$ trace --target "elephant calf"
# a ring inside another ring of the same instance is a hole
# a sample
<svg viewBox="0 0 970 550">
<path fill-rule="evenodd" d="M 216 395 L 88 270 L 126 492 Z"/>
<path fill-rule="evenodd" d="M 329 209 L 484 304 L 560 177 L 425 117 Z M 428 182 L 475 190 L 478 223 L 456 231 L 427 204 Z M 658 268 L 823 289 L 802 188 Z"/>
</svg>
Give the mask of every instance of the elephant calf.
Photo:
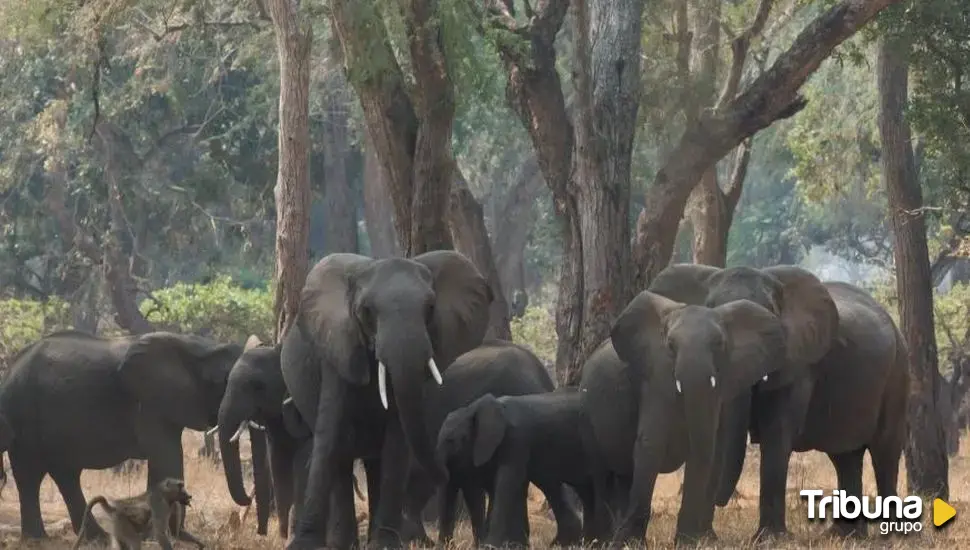
<svg viewBox="0 0 970 550">
<path fill-rule="evenodd" d="M 528 483 L 533 483 L 544 492 L 559 524 L 559 530 L 553 544 L 567 544 L 562 518 L 576 518 L 573 511 L 562 497 L 562 484 L 570 485 L 576 490 L 583 504 L 585 518 L 594 510 L 592 478 L 583 451 L 580 424 L 582 414 L 579 393 L 574 389 L 563 389 L 552 392 L 528 395 L 495 397 L 489 394 L 448 415 L 439 433 L 437 448 L 438 457 L 451 469 L 454 464 L 472 463 L 479 472 L 490 495 L 484 544 L 495 547 L 528 545 L 529 531 L 527 508 Z M 583 537 L 588 541 L 595 539 L 590 521 L 585 521 Z"/>
</svg>

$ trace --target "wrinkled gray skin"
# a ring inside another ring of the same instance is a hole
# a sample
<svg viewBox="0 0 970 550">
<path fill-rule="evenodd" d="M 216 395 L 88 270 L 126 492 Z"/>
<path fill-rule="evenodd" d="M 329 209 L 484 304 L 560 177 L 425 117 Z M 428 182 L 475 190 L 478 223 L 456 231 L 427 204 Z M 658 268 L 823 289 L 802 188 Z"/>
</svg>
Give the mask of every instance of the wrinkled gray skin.
<svg viewBox="0 0 970 550">
<path fill-rule="evenodd" d="M 430 387 L 427 407 L 427 433 L 436 441 L 442 424 L 449 413 L 468 405 L 486 394 L 497 396 L 537 394 L 554 390 L 554 383 L 539 359 L 527 348 L 507 341 L 490 339 L 478 347 L 462 355 L 452 363 L 444 374 L 441 388 Z M 406 539 L 429 544 L 423 524 L 411 518 L 417 518 L 434 492 L 438 491 L 438 521 L 439 545 L 446 545 L 453 537 L 455 522 L 457 493 L 461 490 L 470 517 L 474 541 L 477 546 L 484 531 L 485 519 L 485 486 L 483 474 L 469 462 L 452 461 L 448 466 L 449 481 L 437 487 L 420 467 L 412 467 L 408 478 L 406 511 L 407 519 Z M 581 538 L 581 526 L 575 513 L 565 502 L 561 484 L 541 486 L 560 526 L 557 538 L 567 544 L 578 543 Z"/>
<path fill-rule="evenodd" d="M 484 545 L 491 547 L 528 547 L 530 534 L 527 506 L 528 489 L 530 481 L 542 490 L 561 490 L 564 483 L 574 488 L 581 499 L 584 509 L 585 542 L 590 543 L 604 535 L 592 530 L 594 523 L 591 519 L 595 507 L 592 479 L 583 449 L 580 427 L 582 415 L 580 393 L 574 388 L 564 388 L 551 392 L 529 395 L 496 397 L 488 394 L 449 414 L 445 420 L 438 435 L 437 451 L 440 460 L 446 463 L 473 464 L 489 495 L 489 510 Z M 564 501 L 550 501 L 555 514 L 576 517 Z M 569 546 L 578 544 L 576 540 L 564 541 L 557 536 L 551 544 Z M 580 527 L 577 522 L 570 529 Z M 557 505 L 566 510 L 556 510 Z"/>
<path fill-rule="evenodd" d="M 22 537 L 46 538 L 40 511 L 39 496 L 40 482 L 49 473 L 64 498 L 75 533 L 81 526 L 86 503 L 79 481 L 83 469 L 107 469 L 127 459 L 147 459 L 149 487 L 167 477 L 184 479 L 181 435 L 185 428 L 202 431 L 216 424 L 218 408 L 230 369 L 243 350 L 239 344 L 222 344 L 198 337 L 159 332 L 136 336 L 106 339 L 75 331 L 54 332 L 20 352 L 0 389 L 0 414 L 14 436 L 7 448 L 19 493 Z M 105 538 L 104 532 L 92 518 L 88 518 L 87 538 Z"/>
<path fill-rule="evenodd" d="M 481 344 L 486 330 L 492 296 L 486 281 L 466 257 L 451 251 L 433 251 L 411 259 L 397 258 L 375 259 L 353 254 L 332 254 L 322 259 L 309 273 L 302 294 L 299 315 L 283 341 L 281 356 L 284 379 L 297 411 L 312 426 L 313 440 L 304 506 L 288 549 L 348 548 L 354 540 L 327 540 L 326 529 L 333 513 L 338 524 L 355 525 L 352 479 L 353 459 L 361 458 L 365 465 L 369 498 L 378 503 L 369 525 L 368 545 L 378 548 L 401 548 L 400 532 L 406 476 L 410 455 L 437 480 L 446 477 L 441 466 L 436 463 L 425 423 L 425 383 L 432 378 L 431 359 L 441 372 L 459 355 Z M 383 406 L 379 391 L 379 361 L 385 365 L 388 408 Z"/>
<path fill-rule="evenodd" d="M 828 454 L 837 472 L 840 487 L 852 495 L 861 495 L 861 466 L 866 449 L 870 451 L 880 496 L 895 495 L 899 461 L 906 434 L 905 414 L 908 396 L 907 352 L 904 341 L 888 313 L 864 291 L 855 286 L 838 282 L 822 283 L 802 269 L 787 265 L 758 270 L 749 268 L 722 269 L 684 264 L 667 267 L 653 282 L 650 289 L 674 299 L 695 304 L 719 305 L 736 298 L 746 298 L 769 309 L 785 324 L 787 352 L 777 359 L 786 375 L 769 378 L 769 382 L 760 382 L 736 401 L 729 420 L 730 430 L 724 452 L 725 469 L 715 494 L 718 506 L 725 506 L 733 493 L 744 463 L 746 432 L 750 431 L 751 441 L 760 445 L 761 463 L 760 521 L 756 537 L 786 534 L 785 513 L 785 491 L 790 456 L 793 451 L 819 450 Z M 865 534 L 865 526 L 838 521 L 833 528 L 838 535 Z"/>
<path fill-rule="evenodd" d="M 606 494 L 611 474 L 632 478 L 628 504 L 612 540 L 613 547 L 641 543 L 650 515 L 654 486 L 658 473 L 669 473 L 686 464 L 682 501 L 675 538 L 686 543 L 713 536 L 714 489 L 721 473 L 725 437 L 731 433 L 729 417 L 733 401 L 763 376 L 783 376 L 774 358 L 785 349 L 782 323 L 771 313 L 755 303 L 743 299 L 714 308 L 687 306 L 646 291 L 637 296 L 617 318 L 609 339 L 597 349 L 584 366 L 580 386 L 588 424 L 586 440 L 598 493 Z M 611 519 L 603 498 L 596 515 L 596 525 L 608 525 Z"/>
<path fill-rule="evenodd" d="M 219 411 L 219 441 L 224 469 L 230 493 L 239 505 L 245 506 L 247 497 L 241 470 L 238 441 L 230 441 L 242 422 L 253 421 L 265 427 L 265 441 L 269 445 L 272 489 L 260 485 L 269 485 L 271 480 L 254 468 L 259 535 L 266 534 L 270 507 L 268 502 L 260 504 L 261 493 L 266 500 L 272 492 L 279 519 L 279 536 L 285 540 L 300 511 L 307 472 L 306 465 L 313 436 L 291 402 L 284 405 L 287 396 L 280 363 L 280 347 L 263 346 L 256 342 L 247 342 L 247 347 L 230 372 L 226 389 Z M 250 432 L 252 437 L 257 438 L 261 435 Z"/>
</svg>

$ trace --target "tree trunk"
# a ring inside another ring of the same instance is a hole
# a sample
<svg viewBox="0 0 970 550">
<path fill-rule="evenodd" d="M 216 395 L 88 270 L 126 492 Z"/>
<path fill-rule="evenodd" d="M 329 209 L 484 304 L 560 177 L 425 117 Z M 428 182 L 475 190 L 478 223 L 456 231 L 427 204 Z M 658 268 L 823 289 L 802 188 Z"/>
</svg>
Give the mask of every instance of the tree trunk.
<svg viewBox="0 0 970 550">
<path fill-rule="evenodd" d="M 452 184 L 449 215 L 448 219 L 456 249 L 471 260 L 488 281 L 493 295 L 493 300 L 490 307 L 490 316 L 487 337 L 511 340 L 509 308 L 494 259 L 492 248 L 484 218 L 482 207 L 470 190 L 459 168 L 455 166 L 453 170 L 457 180 Z"/>
<path fill-rule="evenodd" d="M 357 207 L 353 190 L 346 166 L 346 159 L 349 153 L 348 125 L 349 119 L 345 106 L 350 104 L 345 83 L 339 81 L 331 92 L 335 97 L 325 123 L 326 127 L 323 146 L 324 183 L 323 188 L 325 227 L 325 253 L 349 252 L 354 253 L 359 251 L 357 222 Z"/>
<path fill-rule="evenodd" d="M 385 179 L 382 174 L 383 170 L 373 146 L 366 140 L 364 148 L 364 215 L 371 252 L 371 256 L 376 258 L 397 256 L 401 256 L 394 225 L 394 208 L 389 197 L 385 184 Z"/>
<path fill-rule="evenodd" d="M 276 342 L 280 342 L 294 321 L 298 312 L 300 296 L 308 270 L 308 245 L 310 196 L 309 155 L 309 93 L 312 26 L 300 15 L 298 0 L 265 0 L 273 25 L 280 65 L 279 140 L 279 155 L 278 174 L 275 192 L 277 226 L 276 231 L 275 312 L 276 324 L 274 336 Z"/>
<path fill-rule="evenodd" d="M 669 262 L 679 223 L 690 194 L 703 175 L 721 158 L 744 140 L 777 120 L 790 117 L 805 107 L 806 101 L 797 91 L 837 46 L 850 37 L 884 8 L 902 0 L 843 0 L 821 14 L 798 35 L 789 49 L 780 55 L 769 69 L 764 72 L 746 89 L 735 97 L 724 97 L 723 107 L 712 113 L 701 113 L 696 122 L 688 124 L 678 143 L 656 175 L 653 183 L 647 190 L 644 208 L 639 215 L 633 254 L 635 267 L 634 290 L 646 289 L 650 282 Z"/>
<path fill-rule="evenodd" d="M 739 147 L 730 181 L 725 190 L 719 185 L 716 167 L 713 167 L 704 173 L 700 182 L 691 194 L 689 211 L 693 234 L 693 263 L 724 267 L 727 259 L 729 233 L 736 207 L 740 199 L 750 157 L 750 139 L 742 143 Z"/>
<path fill-rule="evenodd" d="M 909 492 L 930 498 L 948 498 L 948 462 L 943 428 L 937 406 L 939 391 L 937 348 L 935 340 L 932 286 L 921 190 L 916 174 L 909 125 L 904 116 L 908 90 L 908 67 L 906 47 L 902 43 L 883 40 L 879 48 L 877 73 L 880 102 L 879 127 L 883 149 L 881 157 L 882 177 L 886 188 L 894 237 L 894 254 L 901 329 L 909 349 L 910 369 L 909 436 L 905 451 Z"/>
<path fill-rule="evenodd" d="M 530 232 L 537 219 L 537 214 L 534 204 L 543 184 L 536 157 L 530 156 L 517 172 L 515 180 L 501 207 L 494 216 L 495 224 L 495 236 L 492 241 L 498 271 L 507 302 L 510 306 L 513 316 L 521 315 L 525 306 L 522 299 L 516 300 L 516 296 L 523 296 L 526 291 L 525 270 L 525 248 L 528 243 Z"/>
</svg>

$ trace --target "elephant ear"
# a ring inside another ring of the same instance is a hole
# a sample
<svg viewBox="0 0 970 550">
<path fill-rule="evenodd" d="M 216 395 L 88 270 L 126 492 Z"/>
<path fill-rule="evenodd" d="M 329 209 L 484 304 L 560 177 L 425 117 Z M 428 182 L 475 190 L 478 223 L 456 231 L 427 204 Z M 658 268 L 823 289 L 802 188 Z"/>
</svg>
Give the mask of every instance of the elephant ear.
<svg viewBox="0 0 970 550">
<path fill-rule="evenodd" d="M 122 383 L 132 397 L 138 401 L 140 408 L 155 411 L 157 415 L 176 425 L 195 430 L 204 430 L 209 427 L 211 398 L 218 388 L 224 390 L 230 369 L 242 351 L 237 344 L 220 344 L 201 337 L 163 332 L 154 332 L 139 336 L 131 342 L 118 368 Z"/>
<path fill-rule="evenodd" d="M 660 272 L 651 283 L 648 290 L 674 301 L 690 305 L 705 305 L 709 289 L 709 279 L 722 269 L 700 264 L 672 264 Z"/>
<path fill-rule="evenodd" d="M 666 328 L 671 316 L 683 308 L 685 305 L 649 291 L 643 291 L 633 299 L 617 318 L 612 327 L 610 335 L 614 349 L 621 360 L 627 363 L 638 376 L 650 377 L 650 370 L 672 371 L 672 357 L 665 344 Z M 648 371 L 647 364 L 652 367 Z"/>
<path fill-rule="evenodd" d="M 494 396 L 487 394 L 469 406 L 473 408 L 476 427 L 473 445 L 473 463 L 475 467 L 480 467 L 491 459 L 499 445 L 505 437 L 507 425 L 507 420 L 502 410 L 502 406 Z"/>
<path fill-rule="evenodd" d="M 479 346 L 482 342 L 488 327 L 489 311 L 493 296 L 487 280 L 480 273 L 471 261 L 461 254 L 450 250 L 436 250 L 416 256 L 412 259 L 426 266 L 432 273 L 435 296 L 434 315 L 432 325 L 429 330 L 435 351 L 435 360 L 440 368 L 447 368 L 458 356 Z"/>
<path fill-rule="evenodd" d="M 712 309 L 720 318 L 727 337 L 727 357 L 722 369 L 718 374 L 718 382 L 723 388 L 723 395 L 730 398 L 762 381 L 765 376 L 772 376 L 787 364 L 779 358 L 784 357 L 786 346 L 786 334 L 781 321 L 777 316 L 763 307 L 749 300 L 743 299 L 730 302 Z"/>
<path fill-rule="evenodd" d="M 320 358 L 336 369 L 345 380 L 358 385 L 367 385 L 370 381 L 366 340 L 351 309 L 353 290 L 352 281 L 354 276 L 374 260 L 357 254 L 338 253 L 329 255 L 320 260 L 309 273 L 301 295 L 300 310 L 297 325 L 307 340 L 314 343 L 314 349 Z"/>
<path fill-rule="evenodd" d="M 837 334 L 839 320 L 838 311 L 832 297 L 825 286 L 816 276 L 804 269 L 794 266 L 775 266 L 761 270 L 779 281 L 782 289 L 778 301 L 778 314 L 785 328 L 788 361 L 795 366 L 806 366 L 818 362 L 829 350 Z"/>
</svg>

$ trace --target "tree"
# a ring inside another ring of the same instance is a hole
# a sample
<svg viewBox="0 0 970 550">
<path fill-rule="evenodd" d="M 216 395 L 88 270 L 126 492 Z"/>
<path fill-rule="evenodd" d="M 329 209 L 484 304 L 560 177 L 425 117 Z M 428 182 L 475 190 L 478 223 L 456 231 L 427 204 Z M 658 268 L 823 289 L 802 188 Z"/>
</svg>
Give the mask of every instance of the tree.
<svg viewBox="0 0 970 550">
<path fill-rule="evenodd" d="M 885 37 L 880 44 L 877 71 L 880 102 L 879 127 L 882 144 L 882 178 L 887 191 L 894 242 L 895 266 L 899 307 L 900 327 L 908 346 L 911 382 L 909 420 L 909 438 L 905 449 L 909 492 L 931 497 L 948 498 L 948 463 L 943 427 L 937 407 L 940 392 L 935 335 L 932 287 L 922 196 L 912 148 L 910 127 L 903 114 L 907 104 L 909 66 L 906 58 L 908 46 L 906 42 Z"/>
<path fill-rule="evenodd" d="M 279 125 L 279 161 L 275 197 L 277 216 L 276 241 L 276 256 L 275 341 L 280 342 L 296 318 L 299 308 L 300 297 L 308 269 L 308 244 L 310 192 L 309 157 L 309 121 L 310 58 L 313 30 L 305 14 L 301 14 L 298 0 L 264 0 L 273 25 L 280 68 Z"/>
</svg>

